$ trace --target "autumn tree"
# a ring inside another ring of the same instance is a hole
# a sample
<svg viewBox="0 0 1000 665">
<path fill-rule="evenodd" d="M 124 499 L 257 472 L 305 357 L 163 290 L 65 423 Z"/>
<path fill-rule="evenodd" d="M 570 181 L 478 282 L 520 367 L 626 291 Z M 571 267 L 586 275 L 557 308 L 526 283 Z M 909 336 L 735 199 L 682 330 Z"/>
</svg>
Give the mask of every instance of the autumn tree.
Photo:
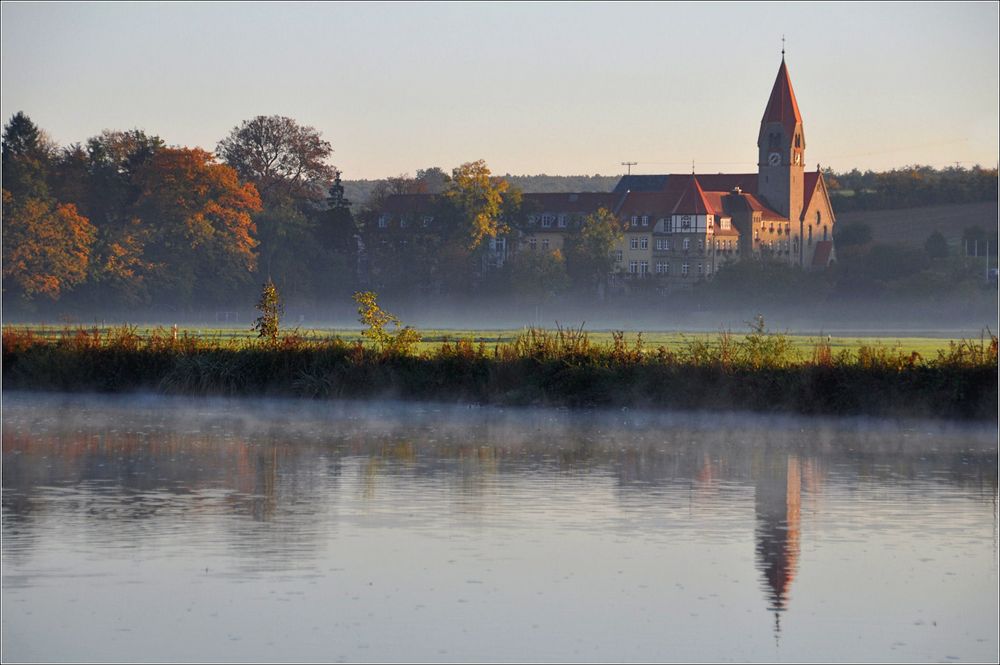
<svg viewBox="0 0 1000 665">
<path fill-rule="evenodd" d="M 484 239 L 488 237 L 492 238 L 509 230 L 501 218 L 505 193 L 509 190 L 509 185 L 503 178 L 493 177 L 484 160 L 474 162 L 466 163 L 452 170 L 452 178 L 444 194 L 457 212 L 461 233 L 464 238 L 466 246 L 471 250 L 478 248 Z"/>
<path fill-rule="evenodd" d="M 235 170 L 228 166 L 214 162 L 212 154 L 200 149 L 166 148 L 157 152 L 135 177 L 142 191 L 136 206 L 137 216 L 154 230 L 147 249 L 147 258 L 161 266 L 157 275 L 157 288 L 163 297 L 188 303 L 197 292 L 199 298 L 218 301 L 247 285 L 256 266 L 254 226 L 251 215 L 261 210 L 260 197 L 252 184 L 240 182 Z"/>
<path fill-rule="evenodd" d="M 73 204 L 57 204 L 46 198 L 28 198 L 18 203 L 6 188 L 3 192 L 3 227 L 2 231 L 4 288 L 29 301 L 40 295 L 55 300 L 86 279 L 95 232 L 94 228 L 86 218 L 80 215 Z"/>
</svg>

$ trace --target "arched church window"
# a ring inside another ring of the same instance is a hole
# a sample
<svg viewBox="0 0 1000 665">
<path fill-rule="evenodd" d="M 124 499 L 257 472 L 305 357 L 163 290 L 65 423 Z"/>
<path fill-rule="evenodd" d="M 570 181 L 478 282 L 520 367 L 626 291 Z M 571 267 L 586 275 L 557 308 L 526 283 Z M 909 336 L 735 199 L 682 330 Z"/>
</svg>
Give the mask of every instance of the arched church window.
<svg viewBox="0 0 1000 665">
<path fill-rule="evenodd" d="M 795 147 L 797 148 L 801 147 L 800 142 L 800 135 L 796 135 L 795 138 Z"/>
<path fill-rule="evenodd" d="M 816 213 L 816 224 L 819 225 L 821 221 L 821 213 L 822 212 L 818 211 Z"/>
</svg>

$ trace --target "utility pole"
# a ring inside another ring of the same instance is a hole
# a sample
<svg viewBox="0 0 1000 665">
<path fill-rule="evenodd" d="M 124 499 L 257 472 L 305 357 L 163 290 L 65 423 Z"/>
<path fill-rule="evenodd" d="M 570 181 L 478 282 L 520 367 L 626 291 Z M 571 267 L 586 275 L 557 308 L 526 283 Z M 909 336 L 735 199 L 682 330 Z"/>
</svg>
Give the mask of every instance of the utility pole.
<svg viewBox="0 0 1000 665">
<path fill-rule="evenodd" d="M 627 175 L 630 175 L 630 170 L 632 165 L 637 165 L 637 162 L 631 161 L 625 161 L 627 162 L 622 162 L 621 165 L 626 165 L 628 168 Z"/>
</svg>

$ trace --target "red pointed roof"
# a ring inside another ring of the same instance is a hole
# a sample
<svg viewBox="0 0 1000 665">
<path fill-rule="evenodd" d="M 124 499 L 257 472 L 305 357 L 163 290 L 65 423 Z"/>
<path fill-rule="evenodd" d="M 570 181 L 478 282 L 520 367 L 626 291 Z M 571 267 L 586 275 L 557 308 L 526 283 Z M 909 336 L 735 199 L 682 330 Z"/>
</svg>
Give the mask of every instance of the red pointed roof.
<svg viewBox="0 0 1000 665">
<path fill-rule="evenodd" d="M 802 120 L 799 110 L 786 65 L 783 59 L 773 86 L 769 100 L 762 118 L 759 140 L 763 135 L 765 125 L 769 123 L 781 123 L 789 137 L 793 135 L 796 124 L 801 124 Z"/>
<path fill-rule="evenodd" d="M 715 212 L 707 200 L 696 176 L 692 174 L 682 195 L 672 210 L 672 214 L 715 214 Z"/>
<path fill-rule="evenodd" d="M 818 184 L 821 177 L 821 173 L 818 169 L 816 172 L 806 172 L 804 175 L 804 203 L 802 209 L 802 215 L 804 216 L 808 209 L 814 194 L 817 190 Z"/>
</svg>

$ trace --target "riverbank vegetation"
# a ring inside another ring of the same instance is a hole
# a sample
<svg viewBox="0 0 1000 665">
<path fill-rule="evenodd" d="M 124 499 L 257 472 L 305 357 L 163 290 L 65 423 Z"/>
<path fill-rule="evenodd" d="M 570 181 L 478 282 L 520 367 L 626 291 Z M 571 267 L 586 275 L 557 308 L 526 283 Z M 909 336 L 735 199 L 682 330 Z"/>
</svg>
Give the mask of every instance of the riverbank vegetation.
<svg viewBox="0 0 1000 665">
<path fill-rule="evenodd" d="M 488 404 L 728 410 L 825 414 L 931 417 L 997 420 L 997 338 L 993 334 L 953 343 L 931 355 L 873 343 L 837 350 L 824 340 L 817 341 L 804 358 L 787 335 L 767 331 L 759 319 L 745 335 L 725 331 L 711 337 L 693 336 L 672 348 L 647 344 L 640 334 L 630 339 L 616 331 L 608 341 L 596 342 L 584 329 L 528 329 L 506 341 L 490 343 L 468 339 L 446 340 L 420 351 L 413 346 L 419 334 L 406 327 L 404 340 L 386 337 L 349 341 L 336 337 L 315 338 L 294 332 L 256 339 L 205 338 L 160 328 L 142 336 L 132 325 L 104 330 L 68 329 L 58 336 L 43 336 L 25 328 L 6 327 L 3 332 L 3 384 L 6 389 L 115 392 L 142 391 L 198 395 L 275 395 L 320 398 L 399 398 Z"/>
</svg>

